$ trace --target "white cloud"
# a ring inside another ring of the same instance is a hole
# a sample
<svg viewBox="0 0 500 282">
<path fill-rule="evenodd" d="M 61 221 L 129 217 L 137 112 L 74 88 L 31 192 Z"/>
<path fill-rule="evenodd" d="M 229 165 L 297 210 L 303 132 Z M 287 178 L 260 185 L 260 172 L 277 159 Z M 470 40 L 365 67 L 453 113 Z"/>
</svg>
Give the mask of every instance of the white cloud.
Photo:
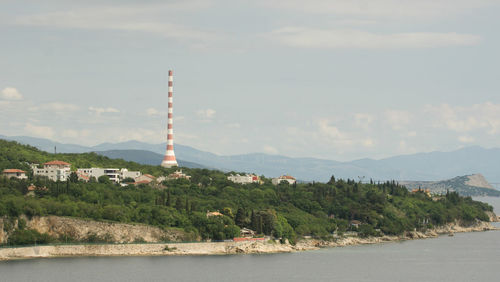
<svg viewBox="0 0 500 282">
<path fill-rule="evenodd" d="M 403 19 L 407 21 L 410 19 L 418 19 L 427 20 L 433 18 L 441 18 L 468 12 L 475 8 L 485 7 L 490 4 L 494 4 L 496 0 L 425 0 L 413 1 L 391 0 L 310 0 L 305 4 L 300 0 L 267 0 L 261 2 L 261 5 L 278 9 L 289 9 L 307 13 L 325 14 L 341 16 L 358 17 L 390 19 Z"/>
<path fill-rule="evenodd" d="M 1 92 L 1 97 L 6 100 L 21 100 L 23 99 L 23 95 L 15 88 L 11 87 L 5 87 Z"/>
<path fill-rule="evenodd" d="M 28 110 L 32 112 L 43 111 L 48 111 L 54 113 L 59 113 L 74 112 L 80 109 L 77 105 L 65 103 L 57 102 L 51 102 L 53 103 L 48 103 L 35 106 L 29 108 Z"/>
<path fill-rule="evenodd" d="M 204 109 L 197 111 L 197 115 L 201 118 L 206 120 L 211 119 L 215 116 L 216 112 L 215 110 L 211 109 Z"/>
<path fill-rule="evenodd" d="M 367 129 L 369 129 L 374 120 L 374 116 L 370 114 L 364 113 L 355 113 L 354 116 L 355 125 L 360 128 Z"/>
<path fill-rule="evenodd" d="M 458 139 L 461 143 L 473 143 L 475 140 L 475 138 L 468 136 L 459 136 Z"/>
<path fill-rule="evenodd" d="M 163 114 L 163 113 L 154 108 L 149 108 L 146 110 L 146 114 L 149 116 L 155 116 Z"/>
<path fill-rule="evenodd" d="M 431 32 L 390 33 L 392 34 L 377 33 L 358 30 L 338 29 L 319 29 L 299 27 L 285 27 L 273 31 L 266 35 L 269 39 L 290 47 L 327 49 L 340 48 L 379 49 L 423 48 L 431 48 L 451 46 L 472 45 L 477 45 L 480 41 L 480 37 L 476 35 L 466 34 L 461 34 L 454 32 L 443 33 Z"/>
<path fill-rule="evenodd" d="M 374 141 L 370 138 L 366 139 L 362 142 L 362 144 L 365 148 L 366 147 L 373 147 L 375 145 Z"/>
<path fill-rule="evenodd" d="M 97 107 L 92 107 L 92 106 L 87 109 L 92 113 L 93 113 L 98 116 L 99 116 L 104 113 L 117 113 L 121 112 L 117 109 L 112 107 L 103 108 Z"/>
<path fill-rule="evenodd" d="M 386 120 L 389 123 L 393 130 L 400 130 L 406 128 L 407 126 L 410 122 L 412 117 L 412 114 L 406 111 L 396 110 L 388 110 L 384 112 L 384 113 Z"/>
<path fill-rule="evenodd" d="M 488 133 L 486 134 L 495 135 L 500 132 L 500 104 L 494 104 L 490 102 L 480 104 L 476 104 L 468 106 L 453 106 L 446 104 L 435 106 L 427 105 L 425 111 L 428 113 L 435 116 L 434 127 L 441 128 L 445 128 L 449 130 L 461 133 L 469 132 L 479 130 L 484 130 Z"/>
<path fill-rule="evenodd" d="M 407 134 L 408 137 L 416 137 L 417 136 L 417 132 L 415 131 L 409 131 Z"/>
<path fill-rule="evenodd" d="M 55 133 L 54 129 L 52 127 L 46 126 L 38 126 L 30 123 L 26 123 L 24 129 L 24 130 L 28 136 L 34 136 L 51 139 L 54 137 Z"/>
<path fill-rule="evenodd" d="M 264 152 L 265 152 L 269 154 L 278 154 L 279 151 L 274 147 L 269 145 L 265 145 L 263 148 Z"/>
<path fill-rule="evenodd" d="M 317 126 L 319 130 L 319 136 L 326 138 L 326 142 L 334 144 L 337 146 L 349 146 L 353 144 L 353 141 L 347 133 L 340 131 L 338 127 L 331 125 L 329 120 L 325 119 L 320 119 L 322 120 L 317 121 Z"/>
<path fill-rule="evenodd" d="M 238 123 L 230 123 L 226 125 L 228 128 L 233 128 L 237 129 L 241 127 L 242 126 Z"/>
<path fill-rule="evenodd" d="M 193 28 L 176 23 L 172 18 L 179 12 L 199 9 L 211 4 L 205 1 L 178 1 L 164 4 L 119 5 L 105 6 L 96 6 L 88 8 L 84 8 L 40 14 L 30 15 L 18 17 L 14 20 L 14 24 L 25 26 L 48 27 L 54 27 L 64 29 L 75 29 L 108 30 L 147 33 L 177 40 L 198 42 L 198 44 L 215 40 L 220 37 L 220 35 L 208 30 Z"/>
</svg>

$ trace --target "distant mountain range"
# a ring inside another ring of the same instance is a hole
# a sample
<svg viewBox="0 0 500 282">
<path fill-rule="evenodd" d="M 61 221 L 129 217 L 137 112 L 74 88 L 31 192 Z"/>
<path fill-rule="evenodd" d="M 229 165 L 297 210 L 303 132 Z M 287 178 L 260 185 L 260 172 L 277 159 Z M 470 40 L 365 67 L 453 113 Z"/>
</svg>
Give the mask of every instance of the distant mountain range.
<svg viewBox="0 0 500 282">
<path fill-rule="evenodd" d="M 123 159 L 127 161 L 131 161 L 142 164 L 157 165 L 161 163 L 163 159 L 163 155 L 155 153 L 150 151 L 142 150 L 108 150 L 106 151 L 95 151 L 95 153 L 114 159 Z M 182 160 L 177 160 L 180 167 L 184 167 L 193 168 L 210 168 L 205 166 L 195 163 Z"/>
<path fill-rule="evenodd" d="M 481 172 L 491 183 L 500 183 L 500 148 L 487 149 L 477 146 L 469 147 L 449 152 L 435 152 L 396 156 L 379 160 L 369 159 L 363 159 L 346 162 L 313 158 L 294 158 L 278 155 L 272 155 L 260 153 L 227 156 L 223 156 L 203 151 L 176 143 L 175 148 L 176 155 L 181 164 L 183 163 L 197 167 L 215 168 L 227 171 L 250 172 L 271 177 L 288 174 L 305 181 L 326 181 L 333 175 L 338 178 L 349 178 L 358 180 L 358 176 L 366 180 L 372 179 L 376 181 L 393 180 L 436 181 L 450 178 L 460 175 L 469 175 Z M 54 152 L 54 146 L 57 146 L 57 152 L 78 153 L 94 151 L 100 154 L 115 158 L 120 158 L 145 164 L 159 164 L 165 151 L 165 144 L 152 144 L 136 141 L 130 141 L 118 143 L 105 143 L 90 147 L 72 144 L 65 144 L 45 139 L 22 136 L 0 136 L 0 138 L 17 141 L 24 144 L 28 144 L 49 152 Z"/>
<path fill-rule="evenodd" d="M 481 174 L 475 174 L 473 175 L 459 176 L 451 179 L 439 181 L 404 181 L 399 183 L 404 185 L 409 189 L 429 189 L 433 193 L 444 194 L 448 191 L 455 191 L 464 196 L 491 196 L 500 197 L 500 191 L 493 188 Z"/>
</svg>

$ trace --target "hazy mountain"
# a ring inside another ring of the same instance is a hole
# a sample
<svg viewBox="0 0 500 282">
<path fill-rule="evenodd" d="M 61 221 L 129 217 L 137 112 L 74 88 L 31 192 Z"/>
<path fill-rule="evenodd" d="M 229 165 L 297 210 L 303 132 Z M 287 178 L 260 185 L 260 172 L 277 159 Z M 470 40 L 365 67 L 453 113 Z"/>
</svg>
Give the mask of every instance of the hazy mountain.
<svg viewBox="0 0 500 282">
<path fill-rule="evenodd" d="M 155 153 L 150 151 L 140 150 L 108 150 L 106 151 L 95 151 L 95 153 L 114 159 L 123 159 L 123 160 L 136 162 L 141 164 L 156 165 L 160 164 L 163 159 L 163 155 Z M 185 161 L 177 159 L 179 166 L 191 168 L 208 168 L 208 167 L 192 162 Z"/>
<path fill-rule="evenodd" d="M 88 147 L 79 145 L 71 144 L 66 144 L 54 141 L 47 139 L 33 137 L 23 136 L 6 136 L 0 135 L 0 138 L 6 140 L 16 141 L 22 144 L 30 145 L 36 147 L 41 150 L 49 152 L 54 153 L 54 147 L 57 147 L 57 153 L 79 153 L 93 151 Z"/>
<path fill-rule="evenodd" d="M 448 191 L 454 191 L 458 192 L 461 196 L 493 196 L 500 197 L 500 191 L 494 189 L 481 174 L 475 174 L 471 175 L 459 176 L 451 179 L 431 182 L 432 181 L 404 181 L 400 183 L 403 184 L 409 189 L 428 189 L 434 193 L 444 194 Z"/>
<path fill-rule="evenodd" d="M 371 178 L 376 181 L 393 180 L 401 181 L 405 180 L 434 181 L 451 178 L 457 175 L 466 175 L 481 173 L 492 183 L 500 183 L 500 148 L 488 149 L 476 146 L 448 152 L 435 152 L 396 156 L 379 160 L 363 159 L 347 162 L 342 162 L 312 158 L 293 158 L 277 155 L 271 155 L 259 153 L 228 156 L 222 156 L 198 150 L 192 147 L 176 144 L 175 149 L 177 158 L 184 161 L 227 171 L 250 172 L 271 177 L 277 176 L 287 173 L 303 180 L 327 181 L 332 174 L 337 177 L 356 179 L 364 177 L 365 181 Z M 0 138 L 15 140 L 21 143 L 29 144 L 52 153 L 56 145 L 58 152 L 81 152 L 119 150 L 136 150 L 149 151 L 161 155 L 165 152 L 166 144 L 152 144 L 136 141 L 130 141 L 118 143 L 105 143 L 90 147 L 69 144 L 65 144 L 44 139 L 20 136 L 16 137 L 4 137 Z M 143 159 L 153 164 L 154 160 L 159 158 L 143 152 Z M 118 157 L 127 159 L 138 158 L 137 153 L 132 153 L 128 156 L 122 152 Z"/>
</svg>

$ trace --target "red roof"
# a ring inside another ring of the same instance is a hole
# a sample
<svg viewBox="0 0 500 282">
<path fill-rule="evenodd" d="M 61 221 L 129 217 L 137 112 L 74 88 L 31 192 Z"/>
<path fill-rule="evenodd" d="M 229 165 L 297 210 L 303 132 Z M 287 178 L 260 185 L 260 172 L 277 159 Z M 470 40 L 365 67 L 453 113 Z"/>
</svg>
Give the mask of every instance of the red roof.
<svg viewBox="0 0 500 282">
<path fill-rule="evenodd" d="M 86 180 L 90 180 L 90 179 L 89 175 L 85 174 L 86 173 L 81 173 L 77 172 L 78 177 L 83 179 Z"/>
<path fill-rule="evenodd" d="M 54 160 L 55 161 L 51 161 L 49 162 L 43 164 L 45 165 L 70 165 L 72 164 L 62 161 Z"/>
<path fill-rule="evenodd" d="M 147 180 L 143 180 L 141 181 L 136 182 L 132 183 L 135 185 L 144 184 L 148 184 L 152 182 Z"/>
<path fill-rule="evenodd" d="M 155 179 L 155 177 L 149 174 L 144 174 L 142 175 L 152 179 Z"/>
<path fill-rule="evenodd" d="M 288 175 L 284 175 L 284 176 L 279 177 L 282 179 L 296 179 L 293 177 Z"/>
<path fill-rule="evenodd" d="M 4 168 L 3 173 L 25 173 L 25 171 L 18 169 L 5 169 Z"/>
</svg>

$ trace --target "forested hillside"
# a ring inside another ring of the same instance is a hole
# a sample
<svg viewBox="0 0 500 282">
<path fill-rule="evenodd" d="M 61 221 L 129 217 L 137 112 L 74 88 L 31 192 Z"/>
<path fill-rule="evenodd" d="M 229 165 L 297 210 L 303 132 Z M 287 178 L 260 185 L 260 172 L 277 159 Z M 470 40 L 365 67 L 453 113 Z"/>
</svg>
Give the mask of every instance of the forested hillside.
<svg viewBox="0 0 500 282">
<path fill-rule="evenodd" d="M 493 211 L 489 205 L 461 197 L 456 193 L 450 193 L 440 199 L 431 199 L 423 193 L 409 193 L 407 189 L 394 182 L 363 184 L 354 181 L 331 178 L 328 183 L 315 183 L 291 185 L 286 184 L 272 185 L 269 179 L 263 178 L 264 184 L 239 185 L 227 180 L 227 174 L 215 170 L 182 168 L 185 173 L 192 176 L 191 181 L 185 179 L 165 182 L 160 186 L 152 187 L 146 185 L 121 187 L 111 183 L 53 182 L 43 179 L 18 180 L 0 177 L 0 215 L 14 218 L 24 214 L 29 217 L 41 215 L 55 215 L 133 223 L 143 223 L 168 228 L 181 228 L 196 238 L 221 240 L 238 236 L 240 228 L 247 227 L 259 233 L 293 241 L 305 235 L 328 237 L 336 230 L 339 234 L 348 230 L 359 231 L 360 236 L 375 236 L 383 234 L 399 234 L 408 230 L 423 229 L 457 220 L 471 222 L 478 219 L 488 221 L 485 211 Z M 111 159 L 91 153 L 79 154 L 51 154 L 13 142 L 0 140 L 0 170 L 7 168 L 17 168 L 29 171 L 28 163 L 40 163 L 56 159 L 71 163 L 73 168 L 98 166 L 123 167 L 159 176 L 167 174 L 174 170 Z M 16 236 L 28 239 L 14 242 L 27 242 L 34 238 L 42 239 L 43 234 L 35 234 L 29 230 L 17 231 Z M 27 196 L 27 186 L 32 183 L 48 189 L 37 189 L 34 197 Z M 206 217 L 206 211 L 221 211 L 222 216 Z M 46 242 L 61 240 L 44 236 Z M 352 220 L 361 221 L 359 226 L 351 225 Z"/>
</svg>

